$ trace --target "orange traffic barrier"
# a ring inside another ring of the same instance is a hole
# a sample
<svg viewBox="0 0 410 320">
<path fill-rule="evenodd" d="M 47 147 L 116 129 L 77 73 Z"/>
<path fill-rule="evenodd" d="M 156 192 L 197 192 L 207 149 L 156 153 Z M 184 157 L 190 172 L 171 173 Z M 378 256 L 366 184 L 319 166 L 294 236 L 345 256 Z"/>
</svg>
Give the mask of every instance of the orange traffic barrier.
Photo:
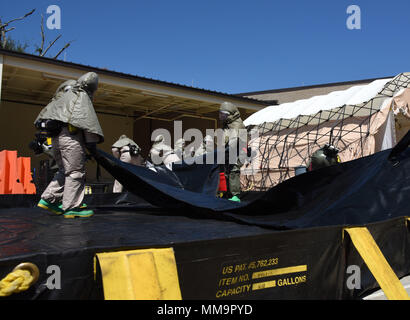
<svg viewBox="0 0 410 320">
<path fill-rule="evenodd" d="M 17 151 L 4 150 L 0 152 L 1 156 L 0 157 L 0 193 L 5 194 L 25 194 L 23 185 L 20 180 L 18 173 L 17 156 Z"/>
<path fill-rule="evenodd" d="M 5 194 L 6 192 L 6 177 L 8 177 L 7 172 L 7 151 L 1 151 L 0 154 L 0 194 Z"/>
<path fill-rule="evenodd" d="M 23 185 L 25 195 L 26 194 L 36 194 L 36 190 L 35 186 L 33 182 L 31 171 L 31 158 L 29 157 L 18 157 L 17 159 L 18 177 L 20 181 Z"/>
<path fill-rule="evenodd" d="M 14 194 L 24 194 L 24 188 L 22 183 L 19 178 L 18 172 L 17 159 L 17 151 L 8 151 L 9 174 L 9 193 Z"/>
</svg>

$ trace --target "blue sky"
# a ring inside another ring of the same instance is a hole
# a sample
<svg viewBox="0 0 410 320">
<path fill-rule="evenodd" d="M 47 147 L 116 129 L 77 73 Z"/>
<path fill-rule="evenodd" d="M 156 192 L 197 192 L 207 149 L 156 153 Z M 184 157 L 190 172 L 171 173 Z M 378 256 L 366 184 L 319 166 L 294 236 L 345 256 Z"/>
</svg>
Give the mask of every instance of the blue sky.
<svg viewBox="0 0 410 320">
<path fill-rule="evenodd" d="M 15 39 L 30 44 L 29 51 L 33 52 L 36 44 L 40 43 L 40 17 L 42 13 L 48 19 L 47 6 L 58 5 L 61 9 L 61 30 L 46 30 L 47 43 L 62 34 L 50 56 L 69 41 L 74 40 L 64 57 L 68 61 L 160 80 L 229 93 L 237 93 L 390 76 L 410 70 L 410 44 L 408 32 L 410 28 L 410 0 L 375 1 L 367 0 L 313 0 L 307 1 L 285 0 L 256 1 L 232 0 L 194 0 L 74 1 L 52 0 L 46 1 L 17 0 L 0 2 L 0 16 L 3 21 L 20 16 L 34 8 L 36 12 L 25 20 L 11 25 L 17 28 L 8 34 Z M 361 30 L 350 30 L 345 26 L 349 15 L 345 10 L 353 4 L 361 8 Z"/>
</svg>

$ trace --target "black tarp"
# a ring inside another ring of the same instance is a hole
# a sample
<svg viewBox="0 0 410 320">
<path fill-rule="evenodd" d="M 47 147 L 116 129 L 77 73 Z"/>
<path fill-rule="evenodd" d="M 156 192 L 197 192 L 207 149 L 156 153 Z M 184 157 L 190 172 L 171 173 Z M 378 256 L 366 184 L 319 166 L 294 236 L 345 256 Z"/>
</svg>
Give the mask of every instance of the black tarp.
<svg viewBox="0 0 410 320">
<path fill-rule="evenodd" d="M 98 161 L 133 193 L 87 195 L 85 200 L 96 213 L 89 219 L 65 219 L 36 207 L 39 195 L 0 195 L 0 278 L 4 277 L 19 263 L 29 261 L 37 264 L 41 274 L 39 282 L 27 291 L 3 299 L 103 299 L 101 276 L 94 277 L 94 257 L 97 252 L 166 247 L 174 248 L 181 291 L 183 299 L 356 299 L 378 288 L 377 283 L 361 259 L 344 229 L 348 226 L 360 225 L 368 228 L 396 274 L 401 277 L 410 273 L 410 242 L 408 221 L 404 217 L 409 215 L 408 204 L 410 185 L 410 154 L 407 143 L 402 149 L 387 150 L 365 158 L 304 174 L 288 180 L 265 193 L 247 193 L 240 204 L 212 196 L 218 171 L 215 165 L 191 170 L 202 170 L 202 177 L 210 177 L 206 187 L 196 180 L 181 183 L 190 176 L 186 166 L 172 172 L 164 171 L 162 176 L 122 164 L 99 151 Z M 274 268 L 285 268 L 304 265 L 305 270 L 286 276 L 263 277 L 272 286 L 258 289 L 252 286 L 260 281 L 252 278 L 253 272 L 261 272 Z M 360 289 L 346 288 L 346 268 L 352 264 L 360 266 L 362 281 Z M 58 265 L 61 269 L 61 289 L 50 290 L 45 285 L 49 275 L 46 271 L 49 265 Z"/>
<path fill-rule="evenodd" d="M 191 215 L 200 214 L 229 218 L 246 223 L 276 229 L 291 229 L 318 226 L 364 224 L 408 215 L 407 203 L 410 186 L 410 151 L 408 147 L 410 139 L 409 132 L 394 149 L 380 152 L 370 156 L 303 174 L 290 179 L 272 188 L 266 192 L 243 197 L 241 203 L 215 197 L 218 181 L 218 165 L 179 165 L 172 172 L 161 166 L 158 174 L 146 168 L 130 165 L 122 162 L 102 151 L 97 151 L 96 160 L 131 192 L 150 203 L 166 209 L 178 209 Z"/>
</svg>

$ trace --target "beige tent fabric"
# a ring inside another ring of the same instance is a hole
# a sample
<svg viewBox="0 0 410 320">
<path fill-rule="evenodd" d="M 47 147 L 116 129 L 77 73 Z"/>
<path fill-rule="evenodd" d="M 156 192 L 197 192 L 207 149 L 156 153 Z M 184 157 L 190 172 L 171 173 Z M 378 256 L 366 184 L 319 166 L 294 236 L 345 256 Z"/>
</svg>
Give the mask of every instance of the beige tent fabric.
<svg viewBox="0 0 410 320">
<path fill-rule="evenodd" d="M 410 88 L 407 88 L 403 90 L 403 91 L 393 98 L 393 104 L 392 109 L 395 115 L 399 113 L 401 113 L 405 116 L 409 118 L 410 118 L 410 106 L 409 108 L 410 100 Z"/>
<path fill-rule="evenodd" d="M 410 129 L 410 89 L 407 88 L 393 99 L 393 104 L 392 109 L 395 115 L 395 120 L 396 138 L 399 142 Z"/>
</svg>

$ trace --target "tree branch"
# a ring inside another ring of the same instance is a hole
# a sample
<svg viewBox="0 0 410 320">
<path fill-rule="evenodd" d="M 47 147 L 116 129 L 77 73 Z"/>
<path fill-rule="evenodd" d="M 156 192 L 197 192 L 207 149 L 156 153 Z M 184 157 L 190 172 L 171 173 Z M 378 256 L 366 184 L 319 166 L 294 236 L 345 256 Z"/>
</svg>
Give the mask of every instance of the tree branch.
<svg viewBox="0 0 410 320">
<path fill-rule="evenodd" d="M 50 42 L 49 46 L 45 49 L 43 53 L 40 54 L 40 56 L 44 56 L 51 47 L 61 36 L 60 34 L 54 41 Z"/>
<path fill-rule="evenodd" d="M 5 28 L 1 25 L 1 18 L 0 21 L 0 44 L 1 48 L 5 48 L 6 44 L 7 41 Z"/>
<path fill-rule="evenodd" d="M 41 45 L 39 49 L 38 50 L 40 56 L 41 56 L 45 55 L 43 53 L 45 38 L 44 31 L 44 18 L 42 13 L 41 18 Z"/>
<path fill-rule="evenodd" d="M 21 20 L 32 14 L 36 9 L 33 9 L 33 10 L 25 14 L 24 16 L 17 18 L 11 20 L 2 25 L 0 25 L 0 28 L 5 28 L 3 27 L 9 26 L 7 25 L 15 21 Z"/>
<path fill-rule="evenodd" d="M 55 59 L 66 49 L 68 48 L 73 41 L 71 41 L 67 43 L 58 53 L 54 58 Z"/>
</svg>

